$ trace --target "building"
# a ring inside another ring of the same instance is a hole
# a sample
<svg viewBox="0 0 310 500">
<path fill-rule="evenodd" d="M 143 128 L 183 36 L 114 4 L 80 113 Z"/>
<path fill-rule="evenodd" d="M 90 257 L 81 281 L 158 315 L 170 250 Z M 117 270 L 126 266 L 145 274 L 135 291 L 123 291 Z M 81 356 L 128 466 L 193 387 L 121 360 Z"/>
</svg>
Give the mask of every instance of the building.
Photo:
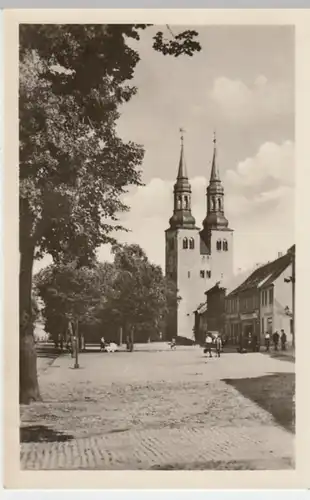
<svg viewBox="0 0 310 500">
<path fill-rule="evenodd" d="M 225 332 L 229 339 L 233 343 L 238 343 L 242 340 L 245 344 L 250 337 L 256 337 L 263 345 L 265 332 L 273 333 L 283 328 L 287 334 L 293 331 L 292 319 L 293 315 L 293 297 L 292 288 L 288 284 L 293 274 L 293 264 L 295 257 L 295 251 L 291 252 L 295 245 L 284 255 L 280 255 L 277 259 L 262 266 L 253 271 L 245 281 L 226 296 L 225 306 L 226 324 Z"/>
<path fill-rule="evenodd" d="M 166 276 L 170 277 L 176 284 L 176 293 L 181 297 L 175 317 L 175 321 L 171 328 L 170 336 L 179 336 L 194 339 L 194 312 L 204 300 L 204 292 L 224 277 L 230 276 L 233 272 L 233 230 L 229 228 L 229 223 L 225 216 L 224 205 L 224 191 L 219 172 L 217 156 L 216 140 L 214 136 L 214 150 L 209 183 L 206 194 L 206 214 L 202 228 L 197 227 L 195 219 L 191 211 L 191 188 L 185 163 L 183 137 L 181 137 L 181 149 L 179 165 L 176 182 L 174 186 L 174 201 L 173 214 L 169 221 L 170 225 L 166 232 Z"/>
<path fill-rule="evenodd" d="M 221 286 L 220 282 L 218 282 L 205 293 L 206 297 L 206 302 L 195 311 L 196 318 L 195 325 L 195 340 L 201 344 L 203 343 L 207 332 L 224 334 L 225 326 L 225 301 L 226 289 Z"/>
</svg>

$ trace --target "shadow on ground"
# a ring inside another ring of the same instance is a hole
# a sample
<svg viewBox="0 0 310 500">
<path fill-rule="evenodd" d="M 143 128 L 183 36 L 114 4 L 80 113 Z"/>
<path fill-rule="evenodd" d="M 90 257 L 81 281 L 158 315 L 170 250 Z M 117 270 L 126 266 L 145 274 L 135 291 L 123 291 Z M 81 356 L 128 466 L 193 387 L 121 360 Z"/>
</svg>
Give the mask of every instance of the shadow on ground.
<svg viewBox="0 0 310 500">
<path fill-rule="evenodd" d="M 45 442 L 63 442 L 68 441 L 74 439 L 72 435 L 60 433 L 48 427 L 41 425 L 35 425 L 31 426 L 25 426 L 20 428 L 20 443 Z"/>
<path fill-rule="evenodd" d="M 279 470 L 292 469 L 295 467 L 293 461 L 289 458 L 277 459 L 267 459 L 263 460 L 241 460 L 221 461 L 195 462 L 190 464 L 178 463 L 162 465 L 155 465 L 150 468 L 153 470 L 228 470 Z"/>
<path fill-rule="evenodd" d="M 295 407 L 294 403 L 295 387 L 295 373 L 276 373 L 255 378 L 233 379 L 222 379 L 225 383 L 232 386 L 244 396 L 258 404 L 262 408 L 270 413 L 279 424 L 291 432 L 295 432 Z"/>
</svg>

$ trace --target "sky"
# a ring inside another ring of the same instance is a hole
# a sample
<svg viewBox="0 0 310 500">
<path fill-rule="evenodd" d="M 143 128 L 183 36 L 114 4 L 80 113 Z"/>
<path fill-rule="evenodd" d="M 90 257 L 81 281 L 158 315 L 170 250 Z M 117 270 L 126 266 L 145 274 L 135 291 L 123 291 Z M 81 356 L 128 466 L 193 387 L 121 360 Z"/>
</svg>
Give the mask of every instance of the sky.
<svg viewBox="0 0 310 500">
<path fill-rule="evenodd" d="M 213 148 L 213 131 L 216 130 L 219 168 L 225 191 L 225 214 L 234 233 L 234 265 L 236 271 L 276 258 L 279 252 L 285 252 L 294 242 L 294 186 L 295 180 L 294 145 L 294 29 L 286 26 L 201 26 L 197 29 L 202 50 L 192 57 L 183 56 L 176 58 L 163 55 L 152 50 L 152 37 L 159 29 L 169 36 L 167 28 L 156 26 L 143 31 L 140 41 L 130 41 L 130 45 L 139 51 L 140 59 L 131 84 L 137 85 L 138 93 L 122 107 L 117 129 L 121 138 L 142 144 L 145 149 L 143 168 L 144 188 L 130 188 L 123 200 L 131 207 L 130 212 L 120 217 L 121 221 L 131 232 L 117 234 L 121 242 L 139 243 L 152 261 L 164 267 L 165 233 L 173 208 L 172 191 L 177 172 L 180 150 L 180 127 L 185 129 L 184 140 L 185 156 L 192 189 L 192 213 L 200 227 L 206 211 L 206 187 L 209 179 Z M 106 244 L 98 250 L 99 260 L 111 260 L 110 249 Z M 170 26 L 174 33 L 195 27 Z M 37 270 L 50 260 L 45 259 L 34 266 Z"/>
</svg>

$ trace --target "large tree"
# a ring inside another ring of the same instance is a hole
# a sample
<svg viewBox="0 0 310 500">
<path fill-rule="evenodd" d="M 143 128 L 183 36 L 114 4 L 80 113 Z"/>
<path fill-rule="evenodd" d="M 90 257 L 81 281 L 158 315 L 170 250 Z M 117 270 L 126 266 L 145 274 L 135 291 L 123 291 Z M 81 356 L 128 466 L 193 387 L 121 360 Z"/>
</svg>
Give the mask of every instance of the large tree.
<svg viewBox="0 0 310 500">
<path fill-rule="evenodd" d="M 173 284 L 163 276 L 161 267 L 150 262 L 140 245 L 132 245 L 115 245 L 114 250 L 114 279 L 106 290 L 105 301 L 103 309 L 103 316 L 114 317 L 114 321 L 122 328 L 125 334 L 134 339 L 136 331 L 140 331 L 140 340 L 149 340 L 152 334 L 164 329 L 170 311 L 177 306 L 178 299 Z"/>
<path fill-rule="evenodd" d="M 48 252 L 56 262 L 78 258 L 81 266 L 87 264 L 94 256 L 95 250 L 100 244 L 113 241 L 111 234 L 113 230 L 118 229 L 116 214 L 127 209 L 119 199 L 129 185 L 141 185 L 141 165 L 143 157 L 143 148 L 131 142 L 125 143 L 118 137 L 115 130 L 119 106 L 131 98 L 138 89 L 128 85 L 139 58 L 139 54 L 127 45 L 127 38 L 139 39 L 139 29 L 145 29 L 146 25 L 20 25 L 20 97 L 19 101 L 20 139 L 20 400 L 23 404 L 40 398 L 36 369 L 31 298 L 33 261 Z M 201 47 L 194 39 L 197 33 L 188 30 L 165 41 L 161 32 L 154 38 L 154 49 L 171 55 L 192 54 Z"/>
</svg>

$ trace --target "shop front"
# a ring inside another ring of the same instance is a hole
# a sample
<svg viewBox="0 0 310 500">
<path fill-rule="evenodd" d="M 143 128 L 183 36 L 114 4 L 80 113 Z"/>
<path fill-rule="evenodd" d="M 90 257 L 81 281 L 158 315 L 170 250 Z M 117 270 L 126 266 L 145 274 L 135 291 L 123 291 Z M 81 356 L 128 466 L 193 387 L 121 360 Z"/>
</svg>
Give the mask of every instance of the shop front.
<svg viewBox="0 0 310 500">
<path fill-rule="evenodd" d="M 248 348 L 250 345 L 254 350 L 254 346 L 258 345 L 260 340 L 259 323 L 259 315 L 257 311 L 252 313 L 245 313 L 240 315 L 241 329 L 241 335 L 240 342 L 244 348 Z"/>
</svg>

